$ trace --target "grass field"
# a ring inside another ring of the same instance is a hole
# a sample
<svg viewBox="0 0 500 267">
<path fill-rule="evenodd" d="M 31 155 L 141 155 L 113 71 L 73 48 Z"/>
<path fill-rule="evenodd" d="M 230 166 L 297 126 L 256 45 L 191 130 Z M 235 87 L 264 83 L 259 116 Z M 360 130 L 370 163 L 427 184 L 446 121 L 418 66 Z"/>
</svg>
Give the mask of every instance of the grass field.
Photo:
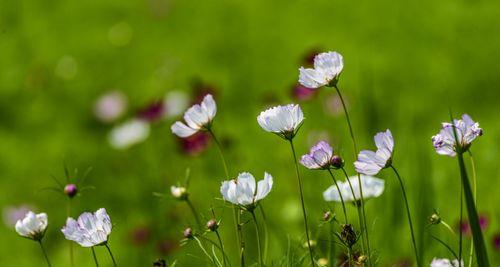
<svg viewBox="0 0 500 267">
<path fill-rule="evenodd" d="M 500 250 L 493 247 L 493 237 L 500 235 L 499 186 L 500 130 L 498 101 L 500 81 L 500 3 L 491 0 L 395 1 L 239 1 L 183 1 L 175 0 L 115 1 L 5 1 L 0 3 L 0 208 L 6 213 L 8 207 L 28 205 L 49 215 L 49 226 L 44 241 L 54 266 L 68 266 L 68 243 L 60 231 L 67 216 L 66 197 L 43 188 L 57 185 L 51 175 L 64 182 L 64 164 L 82 173 L 92 167 L 85 184 L 96 188 L 84 192 L 72 201 L 72 216 L 106 207 L 114 226 L 109 242 L 120 266 L 151 266 L 155 258 L 164 258 L 181 266 L 203 266 L 204 261 L 189 255 L 202 255 L 194 243 L 179 247 L 183 229 L 194 222 L 187 205 L 170 198 L 170 185 L 183 181 L 186 169 L 190 169 L 190 199 L 205 219 L 211 218 L 210 207 L 222 218 L 221 233 L 235 267 L 237 250 L 231 209 L 220 200 L 219 183 L 226 178 L 213 141 L 201 153 L 189 156 L 182 152 L 179 139 L 171 133 L 170 125 L 181 116 L 153 121 L 149 138 L 144 142 L 125 150 L 115 150 L 108 144 L 108 135 L 113 126 L 134 116 L 138 111 L 172 91 L 184 91 L 194 100 L 198 80 L 212 88 L 219 109 L 212 128 L 222 142 L 231 176 L 248 170 L 260 181 L 265 170 L 274 176 L 274 190 L 261 202 L 266 211 L 269 234 L 268 266 L 278 266 L 289 246 L 301 256 L 308 252 L 301 247 L 304 231 L 293 163 L 287 143 L 261 129 L 255 120 L 260 111 L 272 105 L 300 103 L 306 119 L 295 141 L 298 155 L 305 154 L 316 141 L 325 137 L 345 159 L 348 172 L 354 175 L 351 139 L 335 91 L 323 88 L 310 100 L 298 101 L 291 94 L 305 57 L 315 52 L 337 51 L 344 56 L 344 70 L 338 84 L 347 101 L 359 148 L 374 149 L 373 135 L 390 127 L 395 139 L 394 163 L 405 182 L 417 232 L 417 240 L 426 266 L 435 257 L 451 257 L 447 250 L 428 235 L 434 233 L 456 248 L 457 240 L 441 227 L 426 228 L 428 216 L 436 209 L 453 228 L 459 224 L 460 175 L 455 159 L 435 154 L 430 137 L 439 131 L 441 122 L 449 120 L 449 107 L 456 116 L 465 112 L 481 124 L 485 134 L 471 148 L 477 168 L 478 212 L 489 220 L 484 233 L 491 265 L 499 266 Z M 386 181 L 385 193 L 366 204 L 371 246 L 379 260 L 378 266 L 399 266 L 413 257 L 406 216 L 396 177 L 387 169 L 377 175 Z M 322 193 L 331 183 L 328 174 L 301 169 L 306 206 L 313 235 L 321 248 L 325 245 L 325 229 L 319 227 L 323 213 L 331 204 L 323 200 Z M 35 243 L 18 237 L 12 226 L 2 225 L 0 229 L 0 266 L 41 266 L 44 258 Z M 103 123 L 96 119 L 93 112 L 95 101 L 108 90 L 120 90 L 128 98 L 128 110 L 116 123 Z M 257 265 L 257 252 L 253 228 L 244 226 L 248 262 Z M 76 266 L 93 266 L 91 251 L 75 245 Z M 101 266 L 112 266 L 104 248 L 96 248 Z M 470 237 L 465 235 L 464 253 L 468 255 Z M 154 197 L 153 192 L 165 193 L 165 198 Z M 355 209 L 349 208 L 349 216 L 355 218 Z M 340 215 L 340 204 L 332 208 Z"/>
</svg>

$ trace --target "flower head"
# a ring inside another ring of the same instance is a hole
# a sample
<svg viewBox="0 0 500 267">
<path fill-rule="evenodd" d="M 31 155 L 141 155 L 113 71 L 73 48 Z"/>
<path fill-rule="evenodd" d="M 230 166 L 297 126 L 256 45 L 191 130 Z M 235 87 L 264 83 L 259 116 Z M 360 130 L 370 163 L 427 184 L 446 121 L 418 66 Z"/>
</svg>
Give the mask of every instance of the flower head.
<svg viewBox="0 0 500 267">
<path fill-rule="evenodd" d="M 224 199 L 225 200 L 237 205 L 244 207 L 248 209 L 254 208 L 256 203 L 268 195 L 272 188 L 273 184 L 273 179 L 271 175 L 266 172 L 264 175 L 264 179 L 258 182 L 257 185 L 255 179 L 252 174 L 245 172 L 244 173 L 240 173 L 236 179 L 222 182 L 221 186 L 220 191 Z"/>
<path fill-rule="evenodd" d="M 79 244 L 83 247 L 91 247 L 104 244 L 108 241 L 108 236 L 111 232 L 112 226 L 110 218 L 105 209 L 101 208 L 94 213 L 86 212 L 82 213 L 77 220 L 70 218 L 67 219 L 66 224 L 61 230 L 66 239 L 73 241 Z"/>
<path fill-rule="evenodd" d="M 127 101 L 126 97 L 122 92 L 118 91 L 111 91 L 99 97 L 95 104 L 94 109 L 94 113 L 97 119 L 105 123 L 114 121 L 121 117 L 126 110 L 127 105 Z"/>
<path fill-rule="evenodd" d="M 116 149 L 126 149 L 136 144 L 140 143 L 144 141 L 148 138 L 150 130 L 150 124 L 142 120 L 137 119 L 133 119 L 125 123 L 114 128 L 111 132 L 109 136 L 109 141 L 112 147 Z"/>
<path fill-rule="evenodd" d="M 29 211 L 23 219 L 19 219 L 15 225 L 15 229 L 18 234 L 24 237 L 32 239 L 36 241 L 41 240 L 45 233 L 48 223 L 47 214 L 43 213 L 36 214 L 31 211 Z"/>
<path fill-rule="evenodd" d="M 394 142 L 391 131 L 388 129 L 384 132 L 380 132 L 375 135 L 374 140 L 377 147 L 377 151 L 364 150 L 359 153 L 357 161 L 354 163 L 356 171 L 359 173 L 367 175 L 376 175 L 382 169 L 390 166 L 392 162 L 392 154 L 394 146 Z"/>
<path fill-rule="evenodd" d="M 78 191 L 78 189 L 76 185 L 74 184 L 67 184 L 64 188 L 64 193 L 70 198 L 72 198 L 77 195 Z"/>
<path fill-rule="evenodd" d="M 463 263 L 459 264 L 459 261 L 455 259 L 451 261 L 448 259 L 442 259 L 434 258 L 430 264 L 430 267 L 457 267 L 465 265 Z"/>
<path fill-rule="evenodd" d="M 316 55 L 314 59 L 314 68 L 305 68 L 303 67 L 299 68 L 299 83 L 309 88 L 318 88 L 324 86 L 330 85 L 335 86 L 343 68 L 343 57 L 339 53 L 335 52 L 327 52 Z"/>
<path fill-rule="evenodd" d="M 302 156 L 300 162 L 304 166 L 309 169 L 328 169 L 332 163 L 333 154 L 333 150 L 331 146 L 327 142 L 323 141 L 320 141 L 311 148 L 309 153 Z"/>
<path fill-rule="evenodd" d="M 363 195 L 364 199 L 370 198 L 374 198 L 379 196 L 383 193 L 385 186 L 385 181 L 381 179 L 372 176 L 360 175 L 362 185 Z M 342 197 L 345 202 L 356 201 L 354 200 L 360 201 L 360 188 L 358 178 L 357 176 L 350 176 L 349 181 L 341 182 L 337 183 L 339 187 Z M 332 201 L 341 202 L 340 196 L 336 186 L 332 184 L 323 194 L 325 201 Z"/>
<path fill-rule="evenodd" d="M 185 123 L 180 121 L 175 122 L 171 127 L 172 132 L 178 136 L 182 138 L 188 137 L 192 135 L 201 130 L 206 130 L 210 128 L 212 121 L 216 114 L 217 109 L 216 104 L 211 94 L 207 94 L 203 99 L 200 104 L 196 104 L 189 108 L 184 114 L 184 119 Z"/>
<path fill-rule="evenodd" d="M 467 151 L 471 145 L 472 141 L 483 134 L 483 130 L 480 128 L 478 123 L 473 121 L 469 115 L 464 114 L 460 120 L 454 120 L 453 124 L 446 122 L 442 124 L 442 128 L 440 132 L 436 135 L 432 136 L 433 145 L 437 153 L 443 155 L 447 155 L 452 157 L 456 155 L 457 150 L 463 152 Z M 460 144 L 456 144 L 455 134 L 454 128 L 456 129 L 457 139 Z"/>
<path fill-rule="evenodd" d="M 188 193 L 186 188 L 181 186 L 171 186 L 171 194 L 175 199 L 182 200 L 186 200 L 188 197 Z"/>
<path fill-rule="evenodd" d="M 281 137 L 289 140 L 293 138 L 299 129 L 304 119 L 303 113 L 299 105 L 295 104 L 291 104 L 283 106 L 277 106 L 266 110 L 261 112 L 257 119 L 258 123 L 264 131 L 275 133 Z"/>
</svg>

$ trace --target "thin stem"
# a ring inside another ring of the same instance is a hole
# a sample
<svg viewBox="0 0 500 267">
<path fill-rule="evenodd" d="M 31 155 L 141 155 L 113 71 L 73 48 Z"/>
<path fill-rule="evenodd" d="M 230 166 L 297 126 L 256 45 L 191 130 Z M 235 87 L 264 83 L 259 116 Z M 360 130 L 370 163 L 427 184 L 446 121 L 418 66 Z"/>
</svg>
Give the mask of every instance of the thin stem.
<svg viewBox="0 0 500 267">
<path fill-rule="evenodd" d="M 219 233 L 216 229 L 215 231 L 216 235 L 219 242 L 220 247 L 221 251 L 221 252 L 223 255 L 223 263 L 224 267 L 226 266 L 226 255 L 225 255 L 223 243 Z"/>
<path fill-rule="evenodd" d="M 345 223 L 348 224 L 348 220 L 346 211 L 345 204 L 341 191 L 335 178 L 333 174 L 330 169 L 327 169 L 337 189 L 339 193 L 339 195 L 341 202 L 344 215 L 345 219 Z"/>
<path fill-rule="evenodd" d="M 260 232 L 258 224 L 254 211 L 252 210 L 251 212 L 254 223 L 256 234 L 257 239 L 257 243 L 259 259 L 259 266 L 262 267 L 264 266 L 263 258 L 262 257 L 262 253 L 260 236 Z"/>
<path fill-rule="evenodd" d="M 226 176 L 227 179 L 229 179 L 229 174 L 226 161 L 223 153 L 221 144 L 220 143 L 211 129 L 208 130 L 209 133 L 212 137 L 214 141 L 215 142 L 218 149 L 219 155 L 221 159 Z"/>
<path fill-rule="evenodd" d="M 46 261 L 48 266 L 51 267 L 51 263 L 50 262 L 46 251 L 41 241 L 42 240 L 38 240 L 38 242 L 44 255 Z"/>
<path fill-rule="evenodd" d="M 215 261 L 206 250 L 203 246 L 200 240 L 195 236 L 193 236 L 193 239 L 197 241 L 197 245 L 198 244 L 200 248 L 204 253 L 210 260 L 216 267 L 217 265 Z"/>
<path fill-rule="evenodd" d="M 196 211 L 195 207 L 194 206 L 191 201 L 190 201 L 188 197 L 186 200 L 185 200 L 191 211 L 195 219 L 197 224 L 200 229 L 202 228 L 202 225 L 197 212 Z"/>
<path fill-rule="evenodd" d="M 264 246 L 264 250 L 263 257 L 265 263 L 267 259 L 268 250 L 269 236 L 267 223 L 266 216 L 264 210 L 264 209 L 260 203 L 258 206 L 262 216 L 264 228 L 264 239 L 265 237 Z"/>
<path fill-rule="evenodd" d="M 99 267 L 99 265 L 96 255 L 94 248 L 95 247 L 91 247 L 91 252 L 92 250 L 93 257 L 96 267 Z"/>
<path fill-rule="evenodd" d="M 366 222 L 366 215 L 364 205 L 364 200 L 360 174 L 359 173 L 357 174 L 358 178 L 360 195 L 360 199 L 361 207 L 363 218 L 363 224 L 365 231 L 366 243 L 367 247 L 368 257 L 369 266 L 371 266 L 371 258 L 370 245 L 367 225 Z M 354 155 L 356 158 L 356 156 L 358 152 L 357 146 L 352 126 L 345 102 L 341 93 L 337 86 L 335 85 L 334 87 L 341 101 L 345 116 L 348 126 L 351 139 L 353 144 Z"/>
<path fill-rule="evenodd" d="M 71 241 L 69 241 L 69 250 L 70 266 L 73 267 L 74 265 L 74 259 L 73 242 Z M 71 216 L 72 199 L 68 198 L 67 211 L 67 217 L 71 217 Z"/>
<path fill-rule="evenodd" d="M 328 251 L 328 257 L 327 255 L 328 261 L 328 266 L 333 267 L 334 265 L 333 258 L 335 246 L 333 242 L 334 231 L 332 222 L 329 222 L 329 230 L 328 237 L 329 242 Z"/>
<path fill-rule="evenodd" d="M 363 224 L 363 218 L 361 208 L 355 195 L 355 192 L 352 186 L 351 182 L 347 173 L 343 167 L 341 168 L 345 176 L 351 190 L 351 192 L 353 196 L 354 202 L 356 206 L 358 213 L 358 220 L 360 231 L 365 232 L 363 231 L 367 229 L 364 229 Z M 364 242 L 361 242 L 362 251 L 364 251 Z"/>
<path fill-rule="evenodd" d="M 463 232 L 460 228 L 459 231 L 459 245 L 458 243 L 459 248 L 458 257 L 459 267 L 462 267 L 462 260 L 463 242 Z M 463 222 L 463 185 L 461 182 L 460 191 L 460 224 L 464 223 Z"/>
<path fill-rule="evenodd" d="M 307 219 L 307 216 L 305 208 L 304 200 L 302 187 L 302 183 L 300 177 L 296 154 L 292 139 L 289 139 L 290 144 L 293 156 L 295 166 L 296 174 L 298 182 L 302 209 L 307 242 L 308 247 L 311 261 L 313 267 L 315 266 L 315 265 L 312 248 L 310 242 L 309 231 Z"/>
<path fill-rule="evenodd" d="M 474 203 L 477 210 L 477 183 L 476 168 L 474 159 L 472 154 L 470 150 L 468 151 L 470 158 L 472 170 L 472 175 L 473 185 L 472 183 L 473 189 L 473 193 Z M 474 248 L 474 244 L 475 243 L 471 242 L 469 258 L 469 267 L 471 267 L 473 262 Z"/>
<path fill-rule="evenodd" d="M 395 168 L 392 165 L 390 166 L 396 175 L 398 179 L 402 192 L 405 203 L 407 214 L 412 240 L 417 266 L 420 266 L 420 261 L 415 238 L 413 226 L 410 211 L 407 197 L 404 185 L 402 180 L 399 174 Z"/>
<path fill-rule="evenodd" d="M 106 242 L 105 247 L 106 247 L 111 258 L 113 263 L 114 267 L 117 267 L 117 264 L 114 257 L 108 244 Z"/>
<path fill-rule="evenodd" d="M 245 244 L 243 238 L 242 228 L 241 219 L 241 213 L 239 209 L 238 211 L 236 206 L 235 206 L 233 211 L 236 211 L 237 215 L 236 217 L 237 225 L 238 238 L 239 242 L 240 250 L 240 266 L 243 267 L 245 266 Z"/>
<path fill-rule="evenodd" d="M 219 249 L 225 258 L 226 262 L 230 263 L 229 264 L 230 267 L 231 265 L 231 263 L 227 255 L 223 249 L 223 247 L 219 246 L 221 245 L 214 242 L 214 241 L 201 235 L 198 237 L 210 243 L 218 249 Z"/>
<path fill-rule="evenodd" d="M 456 234 L 450 226 L 444 221 L 442 219 L 440 223 L 444 225 L 442 226 L 446 226 L 444 227 L 447 228 L 455 237 L 456 235 Z"/>
<path fill-rule="evenodd" d="M 352 251 L 351 247 L 348 247 L 348 266 L 351 267 L 352 265 L 352 255 L 351 251 Z"/>
<path fill-rule="evenodd" d="M 458 256 L 457 255 L 450 246 L 440 239 L 432 235 L 430 236 L 437 241 L 450 251 L 453 256 L 458 260 Z"/>
</svg>

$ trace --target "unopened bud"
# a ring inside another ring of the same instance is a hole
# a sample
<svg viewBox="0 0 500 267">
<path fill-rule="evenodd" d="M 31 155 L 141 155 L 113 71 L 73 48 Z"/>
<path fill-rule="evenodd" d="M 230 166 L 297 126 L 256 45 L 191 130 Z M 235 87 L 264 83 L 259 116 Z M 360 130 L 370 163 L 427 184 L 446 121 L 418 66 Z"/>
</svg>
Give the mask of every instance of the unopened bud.
<svg viewBox="0 0 500 267">
<path fill-rule="evenodd" d="M 357 259 L 357 263 L 361 265 L 364 264 L 367 260 L 367 256 L 365 255 L 360 255 Z"/>
<path fill-rule="evenodd" d="M 217 230 L 219 225 L 218 224 L 216 220 L 214 219 L 212 219 L 208 221 L 206 225 L 209 230 L 211 231 L 215 231 Z"/>
<path fill-rule="evenodd" d="M 429 223 L 435 225 L 439 224 L 441 222 L 441 218 L 440 217 L 437 213 L 433 213 L 429 218 Z"/>
<path fill-rule="evenodd" d="M 188 239 L 194 238 L 193 237 L 193 232 L 192 228 L 189 227 L 187 228 L 183 231 L 183 236 Z"/>
<path fill-rule="evenodd" d="M 64 192 L 68 197 L 73 198 L 78 192 L 77 186 L 74 184 L 69 184 L 65 186 L 64 191 Z"/>
<path fill-rule="evenodd" d="M 343 167 L 344 166 L 344 162 L 342 158 L 340 156 L 336 155 L 334 155 L 331 159 L 331 164 L 334 168 L 339 169 Z"/>
<path fill-rule="evenodd" d="M 352 247 L 357 241 L 356 233 L 350 224 L 344 224 L 342 227 L 341 237 L 343 242 L 349 247 Z"/>
<path fill-rule="evenodd" d="M 186 188 L 185 187 L 175 186 L 171 186 L 171 195 L 175 198 L 179 200 L 187 200 L 188 196 L 188 193 Z"/>
</svg>

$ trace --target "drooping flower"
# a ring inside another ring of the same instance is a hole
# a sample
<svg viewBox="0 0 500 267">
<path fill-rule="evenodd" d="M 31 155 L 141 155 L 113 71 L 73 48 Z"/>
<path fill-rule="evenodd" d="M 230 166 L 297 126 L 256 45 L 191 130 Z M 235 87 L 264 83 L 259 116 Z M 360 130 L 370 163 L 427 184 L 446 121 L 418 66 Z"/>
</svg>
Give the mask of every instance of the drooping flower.
<svg viewBox="0 0 500 267">
<path fill-rule="evenodd" d="M 390 166 L 392 162 L 392 154 L 394 146 L 394 142 L 391 131 L 388 129 L 384 132 L 380 132 L 375 135 L 374 140 L 377 147 L 377 151 L 364 150 L 359 153 L 357 161 L 354 163 L 356 171 L 359 173 L 367 175 L 376 175 L 382 169 Z"/>
<path fill-rule="evenodd" d="M 434 258 L 430 264 L 430 267 L 455 267 L 464 266 L 463 261 L 459 265 L 459 261 L 455 259 L 450 261 L 449 259 L 442 259 Z"/>
<path fill-rule="evenodd" d="M 184 119 L 185 123 L 178 121 L 174 123 L 171 127 L 172 132 L 178 136 L 182 138 L 188 137 L 192 135 L 201 130 L 206 130 L 210 129 L 212 121 L 216 114 L 217 109 L 216 104 L 211 94 L 207 94 L 203 99 L 202 104 L 196 104 L 189 108 L 184 114 Z"/>
<path fill-rule="evenodd" d="M 47 214 L 43 213 L 36 214 L 30 210 L 24 217 L 23 219 L 20 219 L 16 222 L 15 229 L 18 234 L 22 236 L 33 240 L 38 241 L 42 239 L 45 233 L 46 229 L 48 225 L 48 221 Z"/>
<path fill-rule="evenodd" d="M 224 200 L 228 201 L 236 205 L 244 207 L 248 209 L 254 208 L 256 203 L 266 197 L 271 190 L 273 185 L 273 177 L 266 172 L 264 175 L 264 179 L 260 181 L 256 184 L 255 178 L 249 173 L 245 172 L 239 174 L 237 178 L 232 180 L 222 182 L 220 189 L 222 195 Z"/>
<path fill-rule="evenodd" d="M 84 247 L 91 247 L 106 244 L 109 234 L 111 233 L 112 227 L 111 221 L 109 216 L 104 208 L 101 208 L 94 213 L 86 212 L 81 214 L 77 220 L 70 218 L 67 219 L 66 224 L 61 230 L 66 239 L 73 241 Z"/>
<path fill-rule="evenodd" d="M 432 136 L 433 145 L 437 153 L 443 155 L 447 155 L 452 157 L 456 155 L 458 149 L 462 152 L 466 151 L 470 148 L 472 141 L 483 134 L 483 130 L 479 127 L 479 123 L 473 121 L 469 115 L 464 114 L 460 120 L 455 119 L 452 126 L 452 124 L 448 122 L 442 123 L 442 128 L 440 132 L 436 135 Z M 460 144 L 456 144 L 455 134 L 454 127 L 456 130 L 457 138 Z"/>
<path fill-rule="evenodd" d="M 320 141 L 311 148 L 309 153 L 302 156 L 300 162 L 304 166 L 309 169 L 328 169 L 332 163 L 333 153 L 333 149 L 326 141 Z"/>
<path fill-rule="evenodd" d="M 275 133 L 281 137 L 289 140 L 293 138 L 299 129 L 304 119 L 303 113 L 299 105 L 295 104 L 291 104 L 283 106 L 277 106 L 266 110 L 261 112 L 257 119 L 258 123 L 264 131 Z"/>
<path fill-rule="evenodd" d="M 137 119 L 133 119 L 120 125 L 116 127 L 110 132 L 109 137 L 109 141 L 112 147 L 116 149 L 126 149 L 136 144 L 140 143 L 144 141 L 148 138 L 150 131 L 150 124 L 142 120 Z"/>
<path fill-rule="evenodd" d="M 328 52 L 324 53 L 321 53 L 315 56 L 314 61 L 314 68 L 305 68 L 303 67 L 299 68 L 299 83 L 309 88 L 318 88 L 324 86 L 334 86 L 337 82 L 343 68 L 343 57 L 339 53 L 335 52 Z"/>
<path fill-rule="evenodd" d="M 97 119 L 101 121 L 106 123 L 111 122 L 116 120 L 122 116 L 125 111 L 127 107 L 127 98 L 122 92 L 118 91 L 111 91 L 99 97 L 95 104 L 94 109 L 94 113 Z"/>
<path fill-rule="evenodd" d="M 372 176 L 360 175 L 362 185 L 363 195 L 364 199 L 379 197 L 383 193 L 385 186 L 385 181 L 381 179 Z M 358 176 L 350 176 L 349 179 L 352 189 L 351 188 L 348 181 L 343 181 L 337 183 L 341 192 L 344 202 L 359 201 L 360 199 L 360 189 L 359 185 Z M 341 202 L 340 196 L 336 186 L 332 184 L 323 194 L 325 201 L 330 201 Z"/>
</svg>

